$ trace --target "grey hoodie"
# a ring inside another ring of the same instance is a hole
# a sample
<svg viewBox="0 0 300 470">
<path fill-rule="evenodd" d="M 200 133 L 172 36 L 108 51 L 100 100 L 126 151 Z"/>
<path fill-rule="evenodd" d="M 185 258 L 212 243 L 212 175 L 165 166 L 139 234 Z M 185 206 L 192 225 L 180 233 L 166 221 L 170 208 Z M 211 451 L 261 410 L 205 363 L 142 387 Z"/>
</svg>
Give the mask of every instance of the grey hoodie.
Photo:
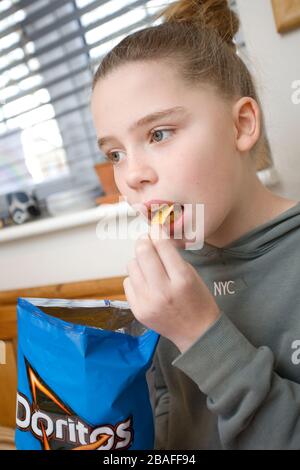
<svg viewBox="0 0 300 470">
<path fill-rule="evenodd" d="M 300 201 L 295 206 L 268 222 L 255 228 L 220 250 L 205 243 L 203 249 L 195 251 L 179 250 L 183 258 L 193 265 L 212 293 L 221 311 L 221 317 L 182 355 L 173 343 L 161 337 L 155 354 L 153 368 L 155 379 L 156 400 L 155 413 L 156 449 L 300 449 Z"/>
</svg>

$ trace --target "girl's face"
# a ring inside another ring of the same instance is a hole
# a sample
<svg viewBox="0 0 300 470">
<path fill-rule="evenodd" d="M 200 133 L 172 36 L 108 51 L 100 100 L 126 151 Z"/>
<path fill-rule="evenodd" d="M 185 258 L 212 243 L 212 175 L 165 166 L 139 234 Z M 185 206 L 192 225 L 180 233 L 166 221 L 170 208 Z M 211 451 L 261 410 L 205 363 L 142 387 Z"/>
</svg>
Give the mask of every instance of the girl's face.
<svg viewBox="0 0 300 470">
<path fill-rule="evenodd" d="M 227 103 L 208 85 L 188 86 L 178 76 L 174 67 L 162 61 L 130 63 L 119 67 L 103 79 L 99 80 L 94 90 L 91 104 L 94 123 L 102 151 L 113 161 L 115 182 L 120 192 L 130 205 L 143 204 L 151 200 L 172 201 L 190 205 L 194 216 L 197 204 L 204 204 L 205 217 L 204 238 L 215 232 L 230 211 L 238 196 L 241 186 L 242 165 L 240 155 L 235 144 L 236 136 L 231 104 Z M 184 210 L 184 228 L 188 226 L 186 217 L 189 211 Z M 147 119 L 153 112 L 158 114 Z M 163 115 L 167 111 L 171 112 Z"/>
</svg>

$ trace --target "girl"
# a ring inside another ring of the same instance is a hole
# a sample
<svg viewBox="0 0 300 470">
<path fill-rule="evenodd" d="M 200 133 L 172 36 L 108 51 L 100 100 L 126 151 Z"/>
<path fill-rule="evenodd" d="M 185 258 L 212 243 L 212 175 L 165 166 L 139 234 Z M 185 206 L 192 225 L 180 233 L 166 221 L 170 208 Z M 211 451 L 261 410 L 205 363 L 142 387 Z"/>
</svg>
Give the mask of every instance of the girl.
<svg viewBox="0 0 300 470">
<path fill-rule="evenodd" d="M 115 180 L 119 190 L 130 204 L 144 204 L 148 209 L 153 201 L 176 202 L 194 207 L 202 203 L 205 209 L 204 244 L 203 249 L 185 250 L 186 239 L 154 237 L 151 228 L 148 236 L 137 239 L 134 258 L 127 266 L 128 276 L 124 281 L 124 290 L 133 313 L 139 321 L 161 335 L 154 362 L 156 390 L 156 449 L 300 449 L 300 391 L 299 250 L 300 202 L 276 196 L 261 184 L 256 173 L 256 159 L 265 137 L 261 106 L 250 73 L 236 52 L 233 38 L 239 27 L 238 19 L 224 0 L 181 0 L 163 10 L 164 23 L 134 33 L 122 40 L 103 60 L 93 78 L 92 113 L 101 149 L 113 163 Z M 180 224 L 188 226 L 188 214 L 185 210 Z"/>
</svg>

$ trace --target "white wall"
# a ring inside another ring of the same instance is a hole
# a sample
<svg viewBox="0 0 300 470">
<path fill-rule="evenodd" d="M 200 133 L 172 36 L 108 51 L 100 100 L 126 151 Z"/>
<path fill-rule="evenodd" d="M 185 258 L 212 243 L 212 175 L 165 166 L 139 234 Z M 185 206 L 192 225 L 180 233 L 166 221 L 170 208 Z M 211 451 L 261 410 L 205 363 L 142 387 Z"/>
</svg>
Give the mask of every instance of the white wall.
<svg viewBox="0 0 300 470">
<path fill-rule="evenodd" d="M 238 8 L 247 48 L 251 63 L 251 68 L 258 83 L 258 90 L 262 100 L 273 159 L 280 178 L 280 184 L 271 189 L 277 193 L 293 199 L 300 200 L 300 104 L 292 103 L 292 94 L 296 92 L 292 88 L 292 83 L 300 79 L 300 28 L 282 35 L 277 32 L 272 7 L 271 0 L 237 0 Z M 298 102 L 300 95 L 298 91 Z"/>
<path fill-rule="evenodd" d="M 14 289 L 80 281 L 118 276 L 125 276 L 127 272 L 127 264 L 134 256 L 135 241 L 140 234 L 147 231 L 148 224 L 142 217 L 135 217 L 135 211 L 124 202 L 119 204 L 103 205 L 85 211 L 62 215 L 47 219 L 32 222 L 0 231 L 0 291 Z"/>
<path fill-rule="evenodd" d="M 0 243 L 1 268 L 0 273 L 0 291 L 14 289 L 80 281 L 126 275 L 126 266 L 128 262 L 134 255 L 134 240 L 115 240 L 111 239 L 99 240 L 96 236 L 96 223 L 94 222 L 86 225 L 16 240 Z"/>
</svg>

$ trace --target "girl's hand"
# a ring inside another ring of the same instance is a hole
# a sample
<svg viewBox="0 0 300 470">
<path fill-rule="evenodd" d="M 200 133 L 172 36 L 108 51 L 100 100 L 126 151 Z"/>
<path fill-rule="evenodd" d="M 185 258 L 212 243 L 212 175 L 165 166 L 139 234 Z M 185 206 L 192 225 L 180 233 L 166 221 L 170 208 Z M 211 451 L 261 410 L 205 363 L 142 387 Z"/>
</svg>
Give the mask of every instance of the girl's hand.
<svg viewBox="0 0 300 470">
<path fill-rule="evenodd" d="M 160 235 L 153 238 L 152 234 L 140 237 L 137 241 L 135 247 L 136 258 L 132 259 L 127 265 L 128 276 L 124 280 L 123 284 L 127 300 L 134 315 L 139 322 L 173 342 L 182 353 L 186 350 L 215 322 L 220 315 L 220 310 L 208 288 L 195 269 L 181 257 L 170 239 L 161 237 L 163 228 L 159 228 Z"/>
</svg>

